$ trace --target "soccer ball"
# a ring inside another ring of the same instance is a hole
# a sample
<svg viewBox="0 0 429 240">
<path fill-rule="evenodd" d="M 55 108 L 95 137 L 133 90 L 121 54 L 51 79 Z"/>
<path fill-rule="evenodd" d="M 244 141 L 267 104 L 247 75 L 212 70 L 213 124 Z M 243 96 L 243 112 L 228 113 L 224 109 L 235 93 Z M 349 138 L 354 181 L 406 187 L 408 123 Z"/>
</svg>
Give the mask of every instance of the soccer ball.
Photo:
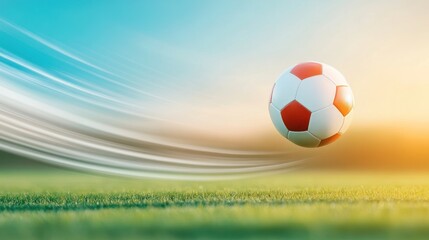
<svg viewBox="0 0 429 240">
<path fill-rule="evenodd" d="M 270 116 L 276 128 L 281 135 L 298 145 L 305 147 L 318 147 L 326 145 L 338 139 L 347 129 L 351 122 L 354 102 L 352 90 L 341 73 L 332 67 L 323 63 L 313 62 L 306 62 L 294 66 L 285 71 L 276 82 L 272 90 L 269 107 Z"/>
</svg>

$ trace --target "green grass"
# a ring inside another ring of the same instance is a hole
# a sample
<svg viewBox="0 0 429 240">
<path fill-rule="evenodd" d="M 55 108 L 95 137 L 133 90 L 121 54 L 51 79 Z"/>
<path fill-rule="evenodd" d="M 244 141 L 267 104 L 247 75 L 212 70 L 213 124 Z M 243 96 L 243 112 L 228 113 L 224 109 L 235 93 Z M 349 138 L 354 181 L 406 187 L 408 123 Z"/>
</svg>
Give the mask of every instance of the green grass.
<svg viewBox="0 0 429 240">
<path fill-rule="evenodd" d="M 140 239 L 144 238 L 183 239 L 195 238 L 202 239 L 387 239 L 426 239 L 429 234 L 429 177 L 424 174 L 366 174 L 360 173 L 310 172 L 298 173 L 247 180 L 212 182 L 190 182 L 143 180 L 98 176 L 62 171 L 15 171 L 0 171 L 0 239 L 102 239 L 109 238 Z"/>
</svg>

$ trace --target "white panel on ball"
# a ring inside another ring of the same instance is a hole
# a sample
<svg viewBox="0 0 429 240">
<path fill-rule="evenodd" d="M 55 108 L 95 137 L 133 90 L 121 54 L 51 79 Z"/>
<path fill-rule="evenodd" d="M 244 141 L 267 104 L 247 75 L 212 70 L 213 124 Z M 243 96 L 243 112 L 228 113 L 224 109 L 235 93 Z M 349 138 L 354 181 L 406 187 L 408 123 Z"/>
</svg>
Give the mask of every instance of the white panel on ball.
<svg viewBox="0 0 429 240">
<path fill-rule="evenodd" d="M 320 139 L 325 139 L 339 132 L 343 124 L 344 118 L 343 116 L 336 107 L 332 105 L 329 107 L 312 113 L 310 120 L 309 127 L 309 131 L 314 135 Z"/>
<path fill-rule="evenodd" d="M 302 132 L 298 132 L 290 131 L 288 135 L 288 139 L 294 143 L 301 146 L 306 147 L 318 147 L 321 141 L 316 137 L 307 131 Z"/>
<path fill-rule="evenodd" d="M 353 109 L 352 111 L 348 113 L 344 119 L 344 121 L 342 126 L 339 132 L 342 134 L 345 133 L 351 124 L 353 116 Z"/>
<path fill-rule="evenodd" d="M 348 84 L 344 76 L 338 71 L 334 68 L 326 64 L 322 64 L 322 74 L 332 81 L 336 86 L 348 86 Z"/>
<path fill-rule="evenodd" d="M 279 110 L 271 104 L 270 103 L 269 110 L 271 119 L 274 124 L 276 129 L 279 131 L 281 135 L 287 138 L 288 133 L 288 129 L 286 127 L 281 117 L 281 114 Z"/>
<path fill-rule="evenodd" d="M 301 82 L 301 80 L 294 75 L 289 72 L 284 72 L 279 78 L 275 84 L 272 95 L 272 103 L 276 108 L 281 110 L 282 109 L 289 103 L 295 99 L 296 93 Z"/>
<path fill-rule="evenodd" d="M 306 107 L 308 109 L 313 112 L 321 109 L 327 107 L 333 103 L 335 96 L 336 91 L 336 87 L 333 82 L 328 79 L 322 75 L 315 76 L 304 79 L 299 87 L 296 98 L 296 100 Z"/>
</svg>

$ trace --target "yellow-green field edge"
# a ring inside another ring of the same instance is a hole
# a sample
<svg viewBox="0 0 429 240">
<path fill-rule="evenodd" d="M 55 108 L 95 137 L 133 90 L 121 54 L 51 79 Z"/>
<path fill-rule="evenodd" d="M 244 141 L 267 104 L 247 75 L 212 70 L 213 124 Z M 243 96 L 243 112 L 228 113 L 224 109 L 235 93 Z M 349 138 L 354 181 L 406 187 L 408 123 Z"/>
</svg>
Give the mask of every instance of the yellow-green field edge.
<svg viewBox="0 0 429 240">
<path fill-rule="evenodd" d="M 127 179 L 109 176 L 100 176 L 56 170 L 16 170 L 12 171 L 0 171 L 0 239 L 94 239 L 115 238 L 134 239 L 149 238 L 186 239 L 190 238 L 215 239 L 277 239 L 345 239 L 426 239 L 429 234 L 429 176 L 424 173 L 375 173 L 297 172 L 274 176 L 235 181 L 201 182 L 189 182 Z"/>
</svg>

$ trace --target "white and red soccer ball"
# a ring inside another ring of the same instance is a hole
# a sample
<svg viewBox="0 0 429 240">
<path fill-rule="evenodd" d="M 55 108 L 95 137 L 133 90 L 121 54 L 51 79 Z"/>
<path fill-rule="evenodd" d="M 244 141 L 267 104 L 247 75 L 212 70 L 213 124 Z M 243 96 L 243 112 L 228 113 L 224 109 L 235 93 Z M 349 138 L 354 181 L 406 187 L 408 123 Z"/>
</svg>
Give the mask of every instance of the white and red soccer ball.
<svg viewBox="0 0 429 240">
<path fill-rule="evenodd" d="M 269 108 L 271 118 L 277 130 L 285 137 L 296 144 L 305 147 L 318 147 L 323 146 L 332 142 L 339 138 L 347 129 L 351 122 L 353 106 L 353 92 L 342 74 L 332 67 L 323 63 L 311 62 L 305 62 L 292 67 L 285 71 L 276 82 L 272 91 Z"/>
</svg>

